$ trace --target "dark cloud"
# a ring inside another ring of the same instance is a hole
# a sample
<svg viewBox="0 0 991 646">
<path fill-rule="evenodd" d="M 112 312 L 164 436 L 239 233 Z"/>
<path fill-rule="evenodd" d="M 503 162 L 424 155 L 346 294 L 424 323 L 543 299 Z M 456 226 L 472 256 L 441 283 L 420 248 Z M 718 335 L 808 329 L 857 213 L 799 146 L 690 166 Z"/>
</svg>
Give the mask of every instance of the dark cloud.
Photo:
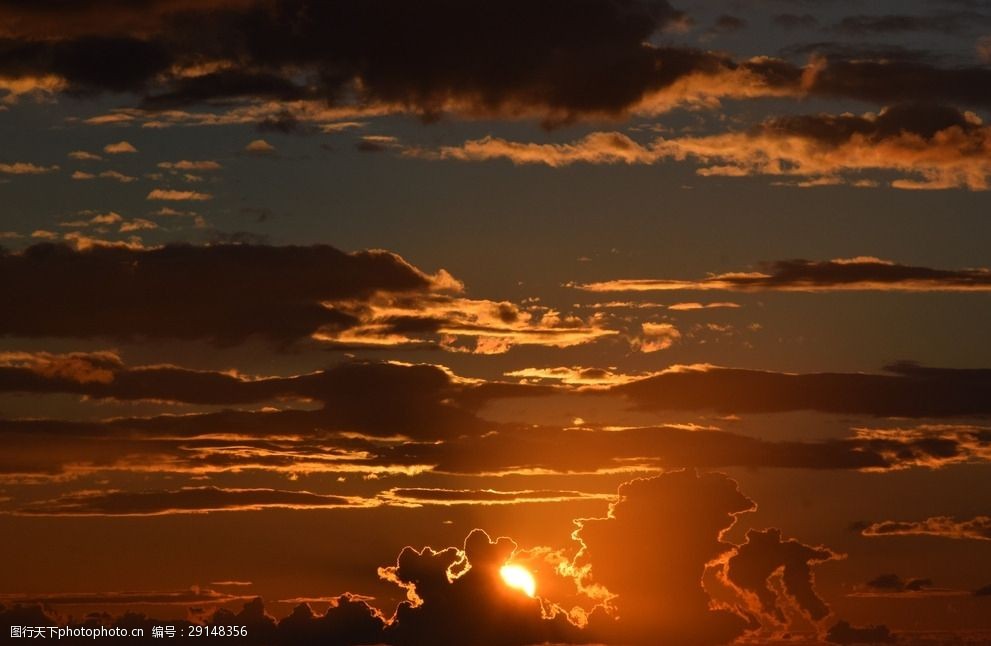
<svg viewBox="0 0 991 646">
<path fill-rule="evenodd" d="M 538 643 L 580 641 L 578 628 L 569 622 L 565 613 L 552 605 L 507 586 L 499 570 L 512 560 L 518 545 L 506 536 L 493 540 L 483 531 L 476 529 L 467 536 L 462 549 L 450 548 L 443 550 L 404 548 L 394 566 L 379 569 L 380 576 L 406 589 L 409 600 L 400 603 L 386 630 L 386 641 L 391 644 L 408 645 L 424 645 L 442 643 L 467 643 L 511 646 Z"/>
<path fill-rule="evenodd" d="M 985 541 L 991 541 L 991 516 L 977 516 L 973 518 L 962 520 L 947 516 L 929 517 L 920 521 L 901 521 L 887 520 L 870 524 L 862 529 L 861 535 L 869 537 L 904 536 L 929 536 L 953 539 L 965 539 Z"/>
<path fill-rule="evenodd" d="M 609 591 L 609 603 L 618 617 L 614 623 L 593 616 L 588 629 L 608 632 L 618 643 L 641 643 L 716 644 L 731 641 L 742 634 L 748 622 L 732 611 L 712 608 L 710 597 L 701 584 L 706 565 L 734 547 L 720 538 L 734 524 L 738 515 L 755 509 L 754 503 L 739 491 L 734 481 L 721 474 L 678 471 L 647 479 L 634 480 L 620 486 L 617 501 L 612 504 L 607 517 L 579 519 L 574 537 L 583 545 L 574 562 L 577 567 L 590 566 L 587 583 L 601 585 Z"/>
<path fill-rule="evenodd" d="M 346 253 L 328 246 L 272 247 L 248 244 L 198 247 L 179 245 L 143 250 L 98 246 L 78 251 L 65 246 L 42 244 L 17 252 L 0 251 L 0 301 L 19 304 L 0 313 L 0 335 L 28 337 L 91 337 L 207 339 L 219 344 L 236 344 L 255 334 L 282 344 L 306 338 L 322 327 L 345 328 L 354 321 L 322 305 L 324 301 L 367 298 L 378 292 L 426 292 L 434 280 L 394 254 L 372 251 Z"/>
<path fill-rule="evenodd" d="M 905 265 L 872 257 L 817 261 L 798 259 L 760 263 L 758 271 L 718 274 L 697 281 L 670 279 L 624 279 L 576 285 L 580 289 L 597 292 L 701 290 L 736 291 L 791 291 L 814 292 L 845 291 L 900 291 L 917 292 L 940 291 L 954 292 L 991 291 L 991 270 L 982 268 L 951 270 Z M 867 134 L 866 122 L 856 117 L 839 117 L 834 120 L 809 117 L 784 117 L 775 127 L 792 132 L 799 131 L 825 145 L 848 139 L 855 134 Z M 919 131 L 928 130 L 929 136 L 949 126 L 947 122 L 937 123 L 920 114 L 910 113 L 890 125 L 877 123 L 868 127 L 879 135 L 902 133 L 908 126 Z M 942 116 L 954 121 L 959 114 L 951 111 Z"/>
<path fill-rule="evenodd" d="M 492 538 L 480 528 L 470 532 L 461 547 L 403 549 L 392 566 L 378 568 L 379 577 L 404 589 L 407 598 L 388 619 L 364 598 L 349 592 L 329 599 L 329 609 L 320 616 L 303 602 L 280 621 L 269 614 L 260 598 L 253 598 L 236 611 L 227 606 L 241 597 L 196 588 L 178 592 L 125 593 L 25 596 L 13 607 L 0 606 L 0 618 L 12 625 L 145 628 L 146 640 L 152 626 L 164 623 L 136 613 L 88 615 L 81 623 L 28 604 L 51 602 L 52 606 L 195 604 L 216 609 L 198 612 L 204 626 L 247 626 L 247 635 L 237 643 L 304 646 L 317 644 L 418 646 L 445 642 L 513 646 L 540 643 L 652 643 L 669 638 L 680 644 L 714 644 L 728 641 L 755 627 L 743 607 L 716 609 L 701 580 L 706 569 L 719 561 L 745 573 L 733 581 L 766 585 L 765 563 L 783 567 L 788 591 L 803 608 L 816 599 L 810 566 L 832 554 L 823 548 L 811 551 L 795 541 L 782 541 L 778 530 L 751 533 L 747 544 L 736 546 L 723 540 L 723 533 L 735 523 L 738 515 L 755 509 L 754 503 L 738 491 L 736 483 L 723 475 L 682 471 L 624 483 L 605 517 L 579 519 L 573 537 L 581 547 L 573 559 L 544 547 L 524 550 L 508 537 Z M 540 573 L 533 591 L 508 586 L 501 569 L 509 564 Z M 578 606 L 567 613 L 554 599 L 567 591 L 568 583 L 586 603 L 597 604 L 590 614 Z M 179 630 L 191 628 L 188 620 L 169 620 Z M 68 644 L 82 643 L 92 637 L 62 639 Z M 759 543 L 755 537 L 774 537 L 776 541 Z M 764 577 L 760 582 L 746 577 L 755 573 Z"/>
<path fill-rule="evenodd" d="M 905 580 L 896 574 L 882 574 L 867 582 L 865 586 L 869 589 L 890 592 L 915 592 L 927 589 L 932 587 L 933 583 L 931 579 L 916 578 Z"/>
<path fill-rule="evenodd" d="M 330 606 L 323 615 L 316 615 L 307 604 L 300 604 L 291 613 L 279 622 L 275 642 L 294 646 L 367 645 L 382 643 L 385 620 L 379 611 L 373 608 L 363 599 L 346 592 L 332 601 Z"/>
<path fill-rule="evenodd" d="M 488 116 L 536 116 L 549 126 L 584 117 L 618 116 L 640 107 L 655 110 L 680 103 L 734 97 L 824 95 L 889 103 L 916 100 L 920 86 L 935 100 L 978 106 L 991 105 L 989 70 L 984 67 L 938 67 L 929 62 L 846 58 L 804 68 L 767 57 L 742 61 L 714 52 L 645 44 L 666 27 L 686 24 L 686 16 L 663 0 L 585 0 L 579 7 L 566 0 L 532 3 L 521 0 L 487 0 L 467 4 L 443 0 L 419 1 L 414 7 L 400 0 L 230 0 L 206 2 L 142 2 L 143 13 L 121 3 L 47 4 L 30 8 L 20 3 L 0 5 L 0 77 L 48 91 L 129 91 L 142 95 L 141 107 L 154 111 L 187 104 L 241 101 L 303 101 L 379 111 L 409 111 L 431 120 L 445 113 Z M 851 16 L 840 25 L 843 30 L 874 33 L 926 29 L 949 33 L 989 21 L 979 12 L 950 12 L 929 16 Z M 298 130 L 298 118 L 282 106 L 259 126 L 281 132 Z M 813 17 L 807 14 L 780 14 L 773 20 L 781 27 L 811 26 Z M 718 34 L 738 30 L 747 22 L 740 16 L 722 15 L 714 28 Z M 53 89 L 51 78 L 64 85 Z"/>
<path fill-rule="evenodd" d="M 902 60 L 887 61 L 881 60 L 830 60 L 807 79 L 807 89 L 813 95 L 852 98 L 886 105 L 919 101 L 919 88 L 925 88 L 925 94 L 931 101 L 978 107 L 988 107 L 991 103 L 991 68 L 983 66 L 938 67 L 925 62 Z"/>
<path fill-rule="evenodd" d="M 856 35 L 929 32 L 938 32 L 946 34 L 956 34 L 977 29 L 991 25 L 991 16 L 975 12 L 946 12 L 929 15 L 891 14 L 881 15 L 860 15 L 846 16 L 832 28 L 842 33 Z"/>
<path fill-rule="evenodd" d="M 807 410 L 831 413 L 908 417 L 984 416 L 991 412 L 991 372 L 981 369 L 930 369 L 904 363 L 889 366 L 886 374 L 848 373 L 823 373 L 795 374 L 711 367 L 685 367 L 613 387 L 609 391 L 627 396 L 639 408 L 650 410 L 714 410 L 726 413 L 762 413 Z"/>
<path fill-rule="evenodd" d="M 345 593 L 330 600 L 329 606 L 324 614 L 315 614 L 308 605 L 301 604 L 280 621 L 269 615 L 260 597 L 248 601 L 236 612 L 223 606 L 204 614 L 197 622 L 206 627 L 245 627 L 247 633 L 225 637 L 240 644 L 278 646 L 370 646 L 387 643 L 384 634 L 385 621 L 377 609 L 370 606 L 364 598 L 350 593 Z M 155 619 L 131 611 L 115 617 L 107 613 L 93 613 L 80 620 L 62 616 L 47 607 L 17 604 L 9 607 L 0 605 L 0 621 L 5 625 L 39 627 L 56 626 L 73 630 L 107 628 L 142 629 L 143 636 L 112 637 L 115 643 L 138 646 L 150 642 L 153 627 L 172 626 L 178 635 L 190 635 L 194 623 L 186 619 Z M 59 636 L 58 642 L 72 646 L 92 643 L 94 637 L 85 635 Z M 186 594 L 190 603 L 213 603 L 209 600 L 192 594 Z M 45 630 L 44 639 L 53 639 Z"/>
<path fill-rule="evenodd" d="M 27 594 L 5 594 L 0 596 L 5 603 L 26 606 L 37 604 L 47 607 L 74 606 L 120 606 L 143 605 L 176 605 L 217 604 L 248 599 L 252 597 L 233 595 L 195 586 L 187 590 L 165 591 L 85 592 L 71 593 Z"/>
<path fill-rule="evenodd" d="M 309 131 L 309 127 L 304 124 L 294 115 L 290 112 L 286 110 L 264 119 L 258 122 L 256 129 L 260 132 L 275 132 L 283 134 L 303 134 Z"/>
<path fill-rule="evenodd" d="M 358 81 L 365 99 L 407 107 L 427 115 L 452 107 L 478 111 L 527 111 L 533 107 L 549 113 L 619 112 L 638 100 L 645 92 L 672 82 L 669 73 L 655 74 L 660 62 L 666 69 L 672 61 L 656 49 L 642 45 L 653 33 L 683 16 L 663 0 L 588 0 L 579 10 L 564 0 L 534 4 L 518 0 L 490 0 L 468 4 L 439 0 L 417 3 L 416 7 L 395 0 L 314 2 L 307 0 L 280 0 L 272 2 L 228 2 L 226 7 L 180 3 L 171 12 L 167 3 L 155 3 L 144 18 L 117 3 L 88 3 L 84 8 L 0 6 L 0 17 L 9 23 L 10 55 L 0 58 L 0 72 L 13 76 L 59 74 L 73 86 L 119 91 L 142 91 L 161 71 L 221 60 L 221 69 L 203 74 L 181 74 L 171 79 L 168 89 L 149 94 L 145 105 L 162 108 L 190 102 L 247 97 L 281 100 L 319 98 L 337 101 L 354 92 Z M 79 52 L 62 65 L 48 50 Z M 42 43 L 39 32 L 65 34 L 64 38 Z M 120 33 L 134 33 L 140 24 L 142 38 L 121 38 Z M 102 21 L 95 19 L 100 13 L 112 14 Z"/>
<path fill-rule="evenodd" d="M 451 438 L 440 444 L 405 444 L 381 449 L 378 454 L 387 463 L 433 464 L 438 471 L 456 473 L 497 473 L 509 471 L 536 472 L 542 470 L 562 472 L 584 472 L 638 465 L 642 468 L 669 468 L 691 466 L 712 468 L 736 466 L 886 471 L 917 467 L 937 468 L 952 463 L 982 462 L 991 440 L 987 432 L 973 429 L 939 432 L 923 429 L 905 432 L 877 433 L 860 432 L 853 438 L 815 442 L 773 442 L 723 431 L 654 427 L 607 431 L 590 429 L 576 430 L 535 427 L 517 428 L 503 427 L 476 437 Z"/>
<path fill-rule="evenodd" d="M 242 510 L 277 509 L 317 509 L 356 506 L 364 506 L 361 500 L 339 496 L 317 494 L 305 491 L 293 491 L 266 489 L 235 489 L 203 486 L 159 491 L 128 491 L 84 492 L 66 495 L 56 499 L 38 501 L 20 509 L 17 513 L 27 515 L 76 516 L 144 516 Z"/>
<path fill-rule="evenodd" d="M 991 584 L 990 584 L 976 590 L 973 594 L 978 597 L 991 596 Z"/>
<path fill-rule="evenodd" d="M 823 58 L 832 61 L 857 60 L 873 60 L 890 62 L 895 61 L 919 63 L 933 65 L 941 61 L 940 54 L 929 50 L 907 47 L 902 45 L 858 42 L 816 41 L 818 42 L 800 43 L 787 46 L 780 50 L 780 55 L 790 59 L 798 57 L 804 61 L 810 57 Z"/>
<path fill-rule="evenodd" d="M 831 626 L 826 635 L 826 640 L 831 643 L 840 644 L 875 644 L 892 643 L 897 640 L 886 625 L 875 625 L 859 627 L 851 625 L 848 621 L 842 620 Z"/>
<path fill-rule="evenodd" d="M 830 615 L 828 607 L 815 591 L 812 569 L 814 565 L 843 557 L 824 547 L 810 547 L 792 539 L 782 541 L 780 529 L 772 529 L 748 531 L 745 543 L 736 548 L 735 552 L 727 559 L 723 574 L 726 581 L 746 595 L 752 595 L 756 602 L 752 607 L 753 611 L 773 625 L 788 625 L 788 610 L 795 609 L 815 623 Z M 780 575 L 784 593 L 777 590 L 772 579 Z"/>
<path fill-rule="evenodd" d="M 363 139 L 355 143 L 355 149 L 361 152 L 372 153 L 384 152 L 388 150 L 388 146 L 373 140 Z"/>
</svg>

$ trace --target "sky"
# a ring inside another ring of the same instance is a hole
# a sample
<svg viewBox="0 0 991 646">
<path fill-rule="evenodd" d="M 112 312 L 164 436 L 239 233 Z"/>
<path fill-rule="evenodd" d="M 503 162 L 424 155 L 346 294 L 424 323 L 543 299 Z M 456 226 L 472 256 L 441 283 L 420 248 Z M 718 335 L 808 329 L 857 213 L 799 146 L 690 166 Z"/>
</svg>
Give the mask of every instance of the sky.
<svg viewBox="0 0 991 646">
<path fill-rule="evenodd" d="M 228 643 L 372 645 L 991 643 L 991 199 L 991 4 L 982 0 L 855 2 L 843 0 L 474 0 L 88 0 L 76 2 L 0 0 L 0 552 L 0 627 L 118 627 L 146 631 L 168 624 L 187 637 L 198 627 L 247 627 Z"/>
</svg>

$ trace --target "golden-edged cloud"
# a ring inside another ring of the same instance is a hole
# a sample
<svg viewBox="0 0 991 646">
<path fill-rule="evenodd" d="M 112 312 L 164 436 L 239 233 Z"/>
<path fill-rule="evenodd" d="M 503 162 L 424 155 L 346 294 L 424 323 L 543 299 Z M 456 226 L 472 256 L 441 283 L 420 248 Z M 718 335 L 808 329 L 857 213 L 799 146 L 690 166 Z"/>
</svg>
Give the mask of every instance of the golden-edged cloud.
<svg viewBox="0 0 991 646">
<path fill-rule="evenodd" d="M 667 279 L 619 279 L 570 285 L 578 289 L 593 292 L 729 291 L 783 291 L 806 292 L 871 291 L 926 292 L 991 292 L 991 269 L 983 268 L 957 269 L 941 269 L 900 264 L 875 257 L 862 256 L 821 261 L 795 259 L 761 263 L 760 270 L 713 274 L 697 280 Z"/>
</svg>

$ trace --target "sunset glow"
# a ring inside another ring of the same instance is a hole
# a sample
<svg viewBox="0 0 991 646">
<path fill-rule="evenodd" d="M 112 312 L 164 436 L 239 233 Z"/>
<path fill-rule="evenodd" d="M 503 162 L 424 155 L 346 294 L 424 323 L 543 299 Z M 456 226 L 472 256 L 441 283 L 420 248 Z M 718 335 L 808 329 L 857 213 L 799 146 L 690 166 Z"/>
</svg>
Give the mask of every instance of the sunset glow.
<svg viewBox="0 0 991 646">
<path fill-rule="evenodd" d="M 500 570 L 500 575 L 507 586 L 520 590 L 530 597 L 534 597 L 536 592 L 536 582 L 532 574 L 522 566 L 514 564 L 506 564 Z"/>
<path fill-rule="evenodd" d="M 154 646 L 204 634 L 223 646 L 491 646 L 794 646 L 991 644 L 991 89 L 991 0 L 59 0 L 0 0 L 0 555 L 0 636 L 35 637 L 56 625 L 68 631 L 59 646 Z M 123 641 L 72 636 L 95 628 L 131 631 Z"/>
</svg>

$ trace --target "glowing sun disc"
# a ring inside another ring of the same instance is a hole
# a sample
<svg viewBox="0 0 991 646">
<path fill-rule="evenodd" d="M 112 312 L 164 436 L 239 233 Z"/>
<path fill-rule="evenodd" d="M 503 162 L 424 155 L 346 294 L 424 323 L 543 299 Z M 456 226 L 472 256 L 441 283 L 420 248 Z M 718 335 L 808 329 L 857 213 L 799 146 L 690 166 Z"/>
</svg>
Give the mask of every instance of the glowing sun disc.
<svg viewBox="0 0 991 646">
<path fill-rule="evenodd" d="M 534 578 L 530 572 L 523 567 L 518 565 L 509 564 L 503 566 L 500 570 L 500 574 L 503 580 L 509 587 L 517 589 L 523 592 L 530 597 L 534 597 L 536 590 L 536 583 Z"/>
</svg>

